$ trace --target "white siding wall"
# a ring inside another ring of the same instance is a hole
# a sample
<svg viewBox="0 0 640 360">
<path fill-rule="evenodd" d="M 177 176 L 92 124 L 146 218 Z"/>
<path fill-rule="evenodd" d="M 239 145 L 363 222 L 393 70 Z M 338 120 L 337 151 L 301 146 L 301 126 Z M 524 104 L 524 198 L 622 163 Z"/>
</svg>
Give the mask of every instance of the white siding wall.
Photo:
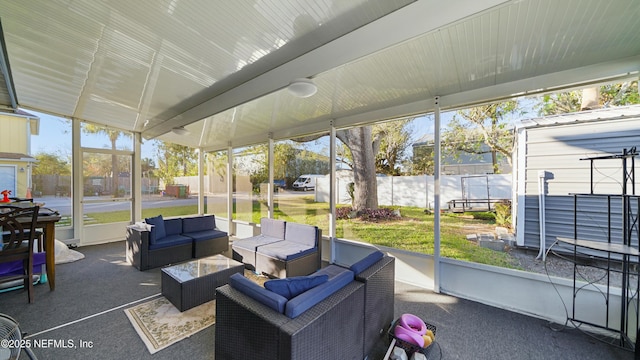
<svg viewBox="0 0 640 360">
<path fill-rule="evenodd" d="M 622 153 L 624 149 L 629 149 L 636 146 L 640 149 L 640 124 L 639 107 L 630 109 L 633 116 L 619 116 L 613 119 L 606 119 L 602 112 L 594 113 L 594 117 L 587 121 L 564 122 L 548 126 L 523 128 L 519 130 L 518 141 L 525 141 L 525 146 L 518 147 L 525 152 L 517 154 L 519 158 L 518 164 L 526 165 L 517 170 L 517 185 L 518 207 L 517 232 L 519 244 L 536 248 L 540 246 L 539 216 L 538 210 L 539 196 L 538 171 L 547 171 L 553 175 L 547 181 L 547 195 L 545 199 L 546 227 L 546 247 L 550 246 L 557 236 L 573 237 L 573 193 L 590 193 L 591 175 L 590 160 L 580 160 L 585 158 Z M 621 194 L 623 178 L 622 159 L 594 161 L 594 193 L 607 194 Z M 583 202 L 582 208 L 592 208 L 595 213 L 602 212 L 606 213 L 606 202 L 594 201 Z M 598 226 L 602 221 L 596 219 L 594 233 L 606 231 Z M 636 177 L 636 188 L 640 179 Z"/>
</svg>

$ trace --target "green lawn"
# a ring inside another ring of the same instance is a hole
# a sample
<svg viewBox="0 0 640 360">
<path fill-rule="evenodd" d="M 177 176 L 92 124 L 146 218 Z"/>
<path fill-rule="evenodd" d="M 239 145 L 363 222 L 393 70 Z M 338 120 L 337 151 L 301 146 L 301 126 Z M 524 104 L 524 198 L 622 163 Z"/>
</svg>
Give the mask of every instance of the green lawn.
<svg viewBox="0 0 640 360">
<path fill-rule="evenodd" d="M 376 222 L 366 222 L 358 219 L 338 220 L 336 224 L 337 237 L 344 238 L 420 253 L 434 254 L 434 215 L 426 214 L 423 208 L 407 207 L 393 207 L 399 209 L 402 216 L 399 220 Z M 485 232 L 495 227 L 493 220 L 481 220 L 466 216 L 443 214 L 441 218 L 441 241 L 440 252 L 443 257 L 510 268 L 517 268 L 508 254 L 480 247 L 466 239 L 467 234 L 476 232 L 473 228 L 481 228 L 480 232 Z M 314 203 L 312 195 L 287 199 L 278 199 L 274 207 L 275 218 L 295 222 L 318 225 L 325 235 L 328 231 L 328 203 Z M 143 209 L 143 218 L 161 214 L 165 217 L 190 215 L 197 212 L 197 206 L 178 206 L 161 208 Z M 129 220 L 129 211 L 117 211 L 119 212 L 93 213 L 86 215 L 95 223 L 104 223 Z M 237 214 L 233 218 L 250 219 L 258 224 L 266 206 L 263 202 L 253 201 L 253 213 Z"/>
</svg>

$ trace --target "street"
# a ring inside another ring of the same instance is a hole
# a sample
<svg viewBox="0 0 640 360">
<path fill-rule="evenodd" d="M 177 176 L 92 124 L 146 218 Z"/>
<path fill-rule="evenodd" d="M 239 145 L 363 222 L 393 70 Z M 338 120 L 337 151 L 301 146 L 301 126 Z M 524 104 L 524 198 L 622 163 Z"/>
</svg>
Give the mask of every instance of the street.
<svg viewBox="0 0 640 360">
<path fill-rule="evenodd" d="M 130 201 L 120 201 L 107 196 L 84 196 L 83 201 L 84 213 L 108 212 L 126 210 L 130 209 Z M 187 198 L 181 199 L 166 196 L 142 194 L 142 209 L 166 207 L 197 205 L 198 201 L 197 195 L 191 195 Z M 56 210 L 62 215 L 71 215 L 71 210 L 72 202 L 71 197 L 42 196 L 34 198 L 34 203 L 44 203 L 44 207 Z M 310 196 L 313 192 L 299 192 L 291 190 L 279 190 L 275 197 L 293 197 Z M 226 203 L 226 195 L 206 195 L 206 201 L 210 206 L 213 203 Z M 246 198 L 247 194 L 233 194 L 237 197 L 242 197 Z"/>
</svg>

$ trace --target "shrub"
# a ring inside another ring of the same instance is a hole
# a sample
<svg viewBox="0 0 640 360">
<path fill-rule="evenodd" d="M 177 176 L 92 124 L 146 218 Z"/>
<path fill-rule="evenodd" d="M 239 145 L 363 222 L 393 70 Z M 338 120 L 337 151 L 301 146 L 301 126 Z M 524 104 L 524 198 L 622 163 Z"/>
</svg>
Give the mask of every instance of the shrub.
<svg viewBox="0 0 640 360">
<path fill-rule="evenodd" d="M 483 220 L 485 220 L 492 221 L 496 219 L 496 215 L 490 212 L 473 212 L 472 215 L 474 219 Z"/>
<path fill-rule="evenodd" d="M 510 229 L 512 225 L 511 212 L 511 201 L 507 200 L 504 200 L 496 203 L 495 208 L 496 212 L 495 217 L 496 221 L 496 225 L 503 227 L 509 228 Z"/>
<path fill-rule="evenodd" d="M 386 208 L 379 208 L 374 210 L 372 209 L 366 209 L 359 212 L 356 216 L 363 221 L 374 222 L 399 219 L 401 218 L 399 211 L 394 209 Z M 337 209 L 336 210 L 336 217 L 341 220 L 353 218 L 353 211 L 352 207 L 342 207 Z"/>
</svg>

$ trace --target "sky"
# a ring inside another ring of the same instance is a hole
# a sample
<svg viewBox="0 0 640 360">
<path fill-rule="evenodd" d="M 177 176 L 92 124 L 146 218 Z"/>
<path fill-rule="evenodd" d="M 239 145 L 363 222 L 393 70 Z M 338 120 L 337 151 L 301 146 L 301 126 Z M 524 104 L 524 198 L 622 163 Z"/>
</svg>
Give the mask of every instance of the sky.
<svg viewBox="0 0 640 360">
<path fill-rule="evenodd" d="M 71 153 L 71 127 L 70 122 L 55 116 L 28 110 L 28 112 L 40 117 L 40 127 L 39 136 L 31 136 L 31 154 L 34 155 L 40 152 L 52 153 L 70 157 Z M 417 142 L 421 140 L 426 134 L 433 134 L 434 118 L 432 114 L 415 119 L 412 125 L 412 129 L 414 133 L 412 141 Z M 86 134 L 81 134 L 83 146 L 98 148 L 110 148 L 111 144 L 105 136 Z M 155 150 L 153 145 L 153 141 L 143 141 L 142 150 L 142 158 L 150 158 L 155 159 Z M 443 112 L 441 115 L 441 128 L 445 128 L 447 124 L 452 118 L 455 112 Z M 531 108 L 532 101 L 522 101 L 522 104 L 528 112 L 523 118 L 536 117 Z M 132 140 L 129 139 L 127 145 L 122 145 L 122 147 L 129 149 L 133 148 Z M 125 140 L 119 141 L 118 145 L 124 144 Z M 407 151 L 411 153 L 411 146 Z"/>
<path fill-rule="evenodd" d="M 29 110 L 26 111 L 41 118 L 40 123 L 39 135 L 31 137 L 31 154 L 34 155 L 40 152 L 53 153 L 61 155 L 71 155 L 71 125 L 70 121 L 54 116 Z M 81 141 L 83 146 L 97 148 L 111 148 L 110 140 L 103 135 L 81 134 Z M 142 147 L 142 158 L 154 158 L 155 151 L 153 147 L 152 141 L 144 141 Z M 131 139 L 125 140 L 118 140 L 118 145 L 127 143 L 131 145 L 123 145 L 123 148 L 132 149 L 134 144 Z"/>
</svg>

